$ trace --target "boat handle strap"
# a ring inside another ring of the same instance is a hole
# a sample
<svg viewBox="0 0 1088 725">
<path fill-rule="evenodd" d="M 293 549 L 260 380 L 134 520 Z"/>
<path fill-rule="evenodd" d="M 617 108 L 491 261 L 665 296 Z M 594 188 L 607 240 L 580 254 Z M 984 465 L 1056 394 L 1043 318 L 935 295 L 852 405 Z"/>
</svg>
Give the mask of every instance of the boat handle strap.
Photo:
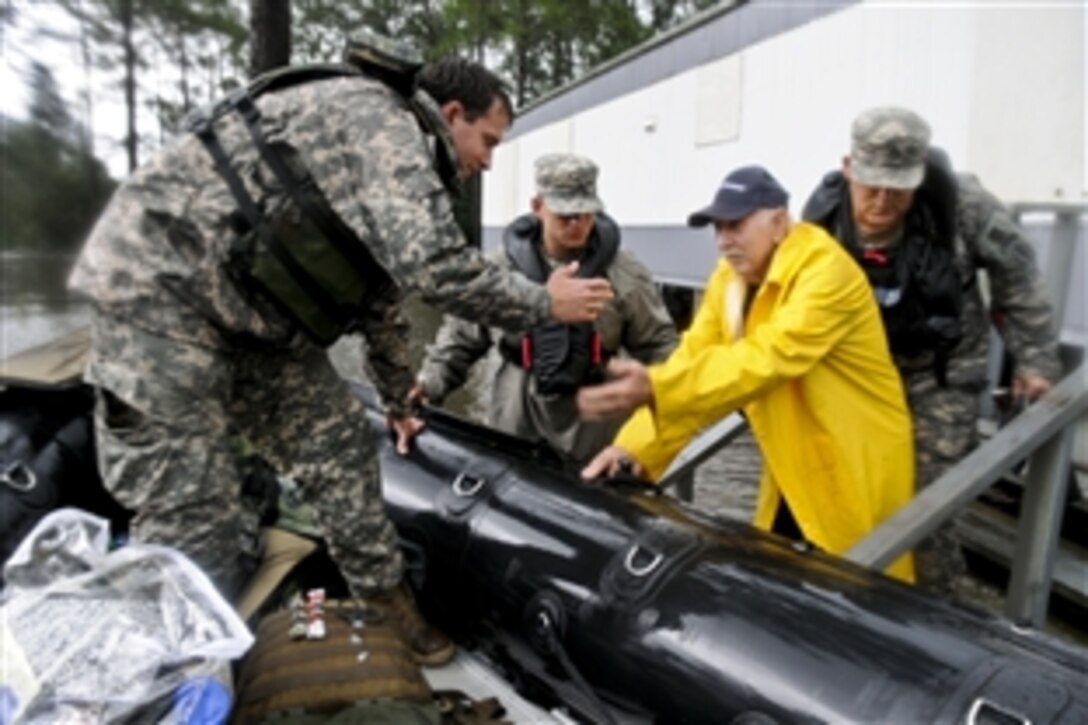
<svg viewBox="0 0 1088 725">
<path fill-rule="evenodd" d="M 985 723 L 998 722 L 1014 723 L 1018 725 L 1033 725 L 1029 718 L 1009 710 L 994 703 L 985 697 L 980 696 L 974 700 L 965 718 L 965 725 L 985 725 Z"/>
<path fill-rule="evenodd" d="M 635 577 L 643 577 L 648 575 L 658 568 L 663 560 L 663 554 L 640 547 L 637 543 L 629 549 L 624 561 L 624 567 L 629 574 Z M 649 556 L 649 560 L 639 564 L 638 559 L 640 555 Z"/>
<path fill-rule="evenodd" d="M 486 478 L 474 476 L 466 472 L 461 472 L 454 480 L 452 486 L 453 492 L 460 497 L 471 497 L 477 494 L 483 488 L 486 483 Z"/>
<path fill-rule="evenodd" d="M 0 482 L 17 491 L 25 493 L 34 489 L 36 485 L 37 481 L 35 473 L 21 461 L 9 465 L 0 475 Z"/>
</svg>

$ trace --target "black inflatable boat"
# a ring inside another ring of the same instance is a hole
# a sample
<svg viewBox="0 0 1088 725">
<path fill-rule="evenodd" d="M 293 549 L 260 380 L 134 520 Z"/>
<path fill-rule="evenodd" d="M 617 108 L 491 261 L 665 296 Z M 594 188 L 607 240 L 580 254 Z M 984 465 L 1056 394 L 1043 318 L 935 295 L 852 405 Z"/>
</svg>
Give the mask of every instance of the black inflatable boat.
<svg viewBox="0 0 1088 725">
<path fill-rule="evenodd" d="M 562 704 L 590 722 L 637 721 L 707 723 L 910 723 L 1027 724 L 1088 722 L 1088 652 L 1037 632 L 1018 630 L 1006 621 L 933 599 L 886 576 L 736 522 L 713 518 L 633 480 L 586 485 L 544 450 L 440 412 L 430 412 L 428 428 L 408 457 L 397 456 L 379 415 L 371 419 L 381 443 L 384 496 L 404 542 L 413 579 L 428 613 L 462 641 L 481 648 L 527 691 Z"/>
<path fill-rule="evenodd" d="M 428 425 L 408 457 L 397 456 L 383 418 L 370 405 L 370 421 L 379 444 L 385 499 L 401 534 L 412 582 L 426 611 L 463 645 L 484 654 L 524 696 L 588 722 L 739 723 L 954 723 L 1008 725 L 1088 722 L 1088 653 L 1080 647 L 923 594 L 886 576 L 759 531 L 745 523 L 716 519 L 636 481 L 619 480 L 588 485 L 543 449 L 438 411 L 428 412 Z M 104 495 L 93 467 L 89 392 L 81 385 L 28 386 L 8 383 L 0 392 L 0 504 L 5 542 L 14 541 L 50 508 L 72 504 L 98 512 L 123 527 L 126 513 Z"/>
</svg>

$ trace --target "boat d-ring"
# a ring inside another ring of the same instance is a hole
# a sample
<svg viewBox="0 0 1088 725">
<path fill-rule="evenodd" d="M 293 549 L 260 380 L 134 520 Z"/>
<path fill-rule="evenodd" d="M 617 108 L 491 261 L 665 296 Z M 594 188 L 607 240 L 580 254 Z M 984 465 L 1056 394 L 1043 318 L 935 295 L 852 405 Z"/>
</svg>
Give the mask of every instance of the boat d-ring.
<svg viewBox="0 0 1088 725">
<path fill-rule="evenodd" d="M 37 481 L 35 473 L 22 462 L 17 462 L 8 466 L 0 475 L 0 483 L 4 484 L 15 490 L 22 492 L 28 492 L 35 488 Z"/>
<path fill-rule="evenodd" d="M 460 497 L 471 497 L 477 494 L 486 484 L 486 478 L 475 476 L 466 472 L 461 472 L 454 480 L 452 484 L 452 489 L 455 494 Z"/>
<path fill-rule="evenodd" d="M 663 554 L 647 550 L 643 550 L 637 543 L 629 550 L 624 562 L 624 566 L 627 572 L 633 576 L 638 577 L 643 577 L 648 575 L 654 571 L 663 561 Z M 647 563 L 641 564 L 636 563 L 636 557 L 643 553 L 652 555 Z"/>
<path fill-rule="evenodd" d="M 984 696 L 978 696 L 973 702 L 965 718 L 966 725 L 982 725 L 986 723 L 1006 723 L 1018 725 L 1032 725 L 1031 719 L 991 701 Z"/>
</svg>

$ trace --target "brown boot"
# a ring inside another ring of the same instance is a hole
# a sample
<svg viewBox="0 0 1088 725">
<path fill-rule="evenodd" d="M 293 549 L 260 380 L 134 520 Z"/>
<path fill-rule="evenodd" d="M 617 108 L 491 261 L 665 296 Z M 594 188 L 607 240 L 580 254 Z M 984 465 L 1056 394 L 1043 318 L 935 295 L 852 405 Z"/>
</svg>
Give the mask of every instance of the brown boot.
<svg viewBox="0 0 1088 725">
<path fill-rule="evenodd" d="M 406 585 L 402 584 L 374 597 L 372 601 L 379 606 L 409 646 L 416 662 L 425 666 L 438 666 L 447 663 L 455 654 L 455 646 L 447 636 L 425 621 L 420 613 L 409 590 Z"/>
</svg>

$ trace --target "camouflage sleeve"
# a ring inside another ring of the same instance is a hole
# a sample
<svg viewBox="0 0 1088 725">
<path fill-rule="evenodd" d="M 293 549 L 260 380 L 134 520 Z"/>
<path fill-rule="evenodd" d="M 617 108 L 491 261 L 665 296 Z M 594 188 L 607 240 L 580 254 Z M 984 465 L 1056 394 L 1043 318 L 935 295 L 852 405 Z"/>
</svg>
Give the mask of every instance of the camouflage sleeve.
<svg viewBox="0 0 1088 725">
<path fill-rule="evenodd" d="M 419 199 L 420 209 L 425 210 L 426 220 L 421 220 L 413 233 L 394 233 L 402 242 L 392 253 L 389 267 L 392 274 L 418 290 L 424 300 L 447 313 L 515 332 L 537 326 L 550 318 L 550 302 L 544 287 L 488 261 L 474 248 L 468 245 L 454 219 L 449 195 L 439 187 Z M 391 227 L 396 228 L 403 219 L 390 219 Z"/>
<path fill-rule="evenodd" d="M 413 384 L 408 343 L 410 326 L 402 314 L 398 299 L 388 298 L 370 306 L 365 317 L 359 320 L 360 330 L 367 342 L 366 359 L 367 370 L 383 402 L 387 414 L 398 417 L 408 414 L 407 395 Z"/>
<path fill-rule="evenodd" d="M 315 177 L 337 212 L 371 248 L 375 256 L 402 288 L 418 291 L 424 300 L 444 311 L 485 324 L 516 330 L 535 326 L 549 318 L 549 299 L 544 287 L 515 276 L 486 261 L 479 251 L 469 246 L 455 220 L 450 198 L 435 171 L 428 142 L 411 113 L 388 98 L 380 105 L 373 97 L 381 95 L 372 91 L 357 98 L 339 99 L 339 103 L 358 103 L 373 108 L 360 110 L 355 122 L 337 130 L 345 147 L 340 155 L 327 150 L 317 155 Z"/>
<path fill-rule="evenodd" d="M 1023 231 L 1006 208 L 971 175 L 961 175 L 958 220 L 961 234 L 981 266 L 987 271 L 990 282 L 991 308 L 1003 321 L 1001 332 L 1005 343 L 1017 362 L 1017 371 L 1039 374 L 1054 382 L 1061 375 L 1053 311 L 1036 262 L 1033 247 Z"/>
<path fill-rule="evenodd" d="M 626 280 L 621 284 L 617 284 L 617 296 L 621 298 L 624 314 L 623 346 L 632 357 L 644 363 L 649 364 L 665 360 L 677 345 L 678 335 L 671 317 L 646 267 L 631 255 L 621 252 L 617 260 L 619 269 Z"/>
<path fill-rule="evenodd" d="M 488 327 L 447 314 L 433 344 L 429 346 L 417 380 L 432 403 L 439 404 L 452 392 L 464 384 L 473 365 L 488 352 L 493 342 Z"/>
</svg>

